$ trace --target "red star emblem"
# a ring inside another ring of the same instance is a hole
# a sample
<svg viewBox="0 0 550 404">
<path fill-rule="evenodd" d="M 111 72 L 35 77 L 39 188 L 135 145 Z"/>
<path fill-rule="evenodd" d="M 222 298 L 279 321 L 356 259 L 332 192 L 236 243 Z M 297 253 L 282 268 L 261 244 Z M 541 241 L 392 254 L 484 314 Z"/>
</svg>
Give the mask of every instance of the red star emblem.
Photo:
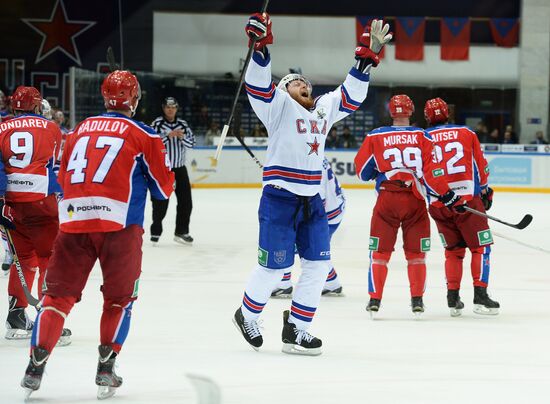
<svg viewBox="0 0 550 404">
<path fill-rule="evenodd" d="M 49 19 L 22 19 L 22 21 L 42 36 L 42 42 L 35 61 L 35 65 L 57 50 L 61 51 L 67 56 L 80 66 L 82 64 L 77 47 L 75 43 L 75 38 L 97 23 L 93 21 L 77 21 L 69 20 L 67 16 L 63 0 L 57 0 L 51 15 Z"/>
<path fill-rule="evenodd" d="M 308 154 L 309 155 L 310 155 L 314 153 L 317 155 L 318 155 L 318 151 L 320 144 L 319 142 L 318 144 L 316 137 L 314 138 L 314 142 L 310 143 L 308 142 L 306 143 L 310 146 L 310 150 Z"/>
</svg>

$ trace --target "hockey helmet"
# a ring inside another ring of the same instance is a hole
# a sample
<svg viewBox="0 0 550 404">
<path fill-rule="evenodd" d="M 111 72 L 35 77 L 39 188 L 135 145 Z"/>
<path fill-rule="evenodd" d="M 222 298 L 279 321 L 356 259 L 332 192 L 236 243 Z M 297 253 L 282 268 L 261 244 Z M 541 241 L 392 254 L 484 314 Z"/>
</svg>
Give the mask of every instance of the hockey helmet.
<svg viewBox="0 0 550 404">
<path fill-rule="evenodd" d="M 407 95 L 403 94 L 399 94 L 392 97 L 389 102 L 389 110 L 391 118 L 408 118 L 413 114 L 414 110 L 414 105 L 411 99 Z"/>
<path fill-rule="evenodd" d="M 127 110 L 131 112 L 132 116 L 134 115 L 141 96 L 141 91 L 139 83 L 135 75 L 134 75 L 128 71 L 117 70 L 109 74 L 105 79 L 101 87 L 102 96 L 103 96 L 106 109 L 113 110 Z"/>
<path fill-rule="evenodd" d="M 283 91 L 288 92 L 287 87 L 290 82 L 297 80 L 299 80 L 305 83 L 307 87 L 310 96 L 312 93 L 312 86 L 311 84 L 303 75 L 295 73 L 290 73 L 292 74 L 288 74 L 282 78 L 278 84 L 277 88 Z"/>
<path fill-rule="evenodd" d="M 36 88 L 32 87 L 23 86 L 19 86 L 12 95 L 10 100 L 11 108 L 15 111 L 27 111 L 34 112 L 37 107 L 41 112 L 42 106 L 42 97 L 40 93 Z"/>
<path fill-rule="evenodd" d="M 42 99 L 42 116 L 47 119 L 50 120 L 52 119 L 52 111 L 51 106 L 48 100 L 46 99 Z"/>
<path fill-rule="evenodd" d="M 428 124 L 434 124 L 448 121 L 449 114 L 448 105 L 443 99 L 439 98 L 435 98 L 427 101 L 424 108 L 424 115 L 426 120 Z"/>
</svg>

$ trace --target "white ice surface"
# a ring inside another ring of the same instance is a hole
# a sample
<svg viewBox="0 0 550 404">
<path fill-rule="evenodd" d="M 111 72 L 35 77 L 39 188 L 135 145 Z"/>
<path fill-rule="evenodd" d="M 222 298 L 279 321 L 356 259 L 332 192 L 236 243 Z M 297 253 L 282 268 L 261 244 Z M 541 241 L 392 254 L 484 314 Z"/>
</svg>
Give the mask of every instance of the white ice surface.
<svg viewBox="0 0 550 404">
<path fill-rule="evenodd" d="M 375 197 L 371 190 L 346 190 L 348 202 L 345 220 L 333 239 L 333 262 L 344 286 L 345 298 L 323 298 L 310 331 L 323 339 L 324 353 L 318 357 L 297 357 L 281 353 L 282 311 L 290 306 L 288 300 L 271 300 L 264 311 L 264 345 L 258 353 L 248 346 L 230 321 L 241 300 L 242 292 L 257 255 L 257 209 L 261 190 L 195 190 L 191 232 L 195 239 L 194 247 L 179 246 L 172 241 L 175 201 L 171 203 L 159 248 L 151 248 L 146 232 L 140 296 L 134 307 L 130 333 L 118 361 L 118 372 L 125 380 L 112 403 L 196 403 L 196 396 L 184 374 L 191 373 L 208 376 L 220 384 L 224 404 L 318 403 L 445 403 L 550 403 L 550 268 L 547 253 L 535 251 L 496 237 L 493 250 L 490 292 L 501 304 L 501 315 L 492 318 L 473 315 L 471 278 L 466 265 L 461 292 L 466 306 L 462 317 L 450 318 L 446 304 L 442 249 L 436 231 L 432 231 L 432 251 L 428 256 L 428 282 L 425 296 L 426 312 L 421 320 L 413 319 L 409 306 L 408 282 L 400 238 L 392 258 L 381 310 L 377 320 L 372 322 L 366 312 L 369 220 Z M 55 349 L 47 366 L 41 389 L 32 396 L 35 403 L 77 403 L 96 402 L 94 381 L 101 309 L 100 274 L 97 267 L 92 273 L 81 302 L 73 310 L 65 325 L 73 330 L 73 345 Z M 495 223 L 492 230 L 550 250 L 550 195 L 497 193 L 491 215 L 518 222 L 525 212 L 535 216 L 532 225 L 521 232 Z M 28 360 L 28 342 L 0 340 L 0 404 L 22 402 L 23 393 L 19 385 Z M 7 278 L 0 279 L 0 314 L 3 320 L 7 310 Z M 150 206 L 146 207 L 146 229 L 150 222 Z"/>
</svg>

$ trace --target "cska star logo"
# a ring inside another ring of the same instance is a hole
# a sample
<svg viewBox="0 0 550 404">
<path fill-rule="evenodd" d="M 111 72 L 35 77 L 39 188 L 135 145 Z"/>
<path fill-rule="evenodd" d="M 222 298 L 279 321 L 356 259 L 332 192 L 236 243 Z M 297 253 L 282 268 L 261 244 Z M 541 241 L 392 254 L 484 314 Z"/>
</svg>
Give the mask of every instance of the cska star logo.
<svg viewBox="0 0 550 404">
<path fill-rule="evenodd" d="M 321 144 L 317 142 L 317 138 L 315 136 L 314 140 L 315 141 L 311 143 L 307 142 L 310 148 L 308 155 L 310 155 L 314 153 L 317 155 L 318 155 L 318 150 L 320 145 Z"/>
</svg>

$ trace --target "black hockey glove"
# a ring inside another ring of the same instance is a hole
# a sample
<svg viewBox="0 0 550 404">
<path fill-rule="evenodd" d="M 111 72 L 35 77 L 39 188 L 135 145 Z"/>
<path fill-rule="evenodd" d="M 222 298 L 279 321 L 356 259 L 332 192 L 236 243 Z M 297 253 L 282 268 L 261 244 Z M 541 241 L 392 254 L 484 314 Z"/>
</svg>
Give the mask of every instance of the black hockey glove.
<svg viewBox="0 0 550 404">
<path fill-rule="evenodd" d="M 465 208 L 466 202 L 458 195 L 454 191 L 450 190 L 448 192 L 438 198 L 444 205 L 446 207 L 452 211 L 461 214 L 466 212 Z"/>
<path fill-rule="evenodd" d="M 485 210 L 487 211 L 492 207 L 493 197 L 494 191 L 489 186 L 486 191 L 487 192 L 481 193 L 481 197 Z"/>
</svg>

